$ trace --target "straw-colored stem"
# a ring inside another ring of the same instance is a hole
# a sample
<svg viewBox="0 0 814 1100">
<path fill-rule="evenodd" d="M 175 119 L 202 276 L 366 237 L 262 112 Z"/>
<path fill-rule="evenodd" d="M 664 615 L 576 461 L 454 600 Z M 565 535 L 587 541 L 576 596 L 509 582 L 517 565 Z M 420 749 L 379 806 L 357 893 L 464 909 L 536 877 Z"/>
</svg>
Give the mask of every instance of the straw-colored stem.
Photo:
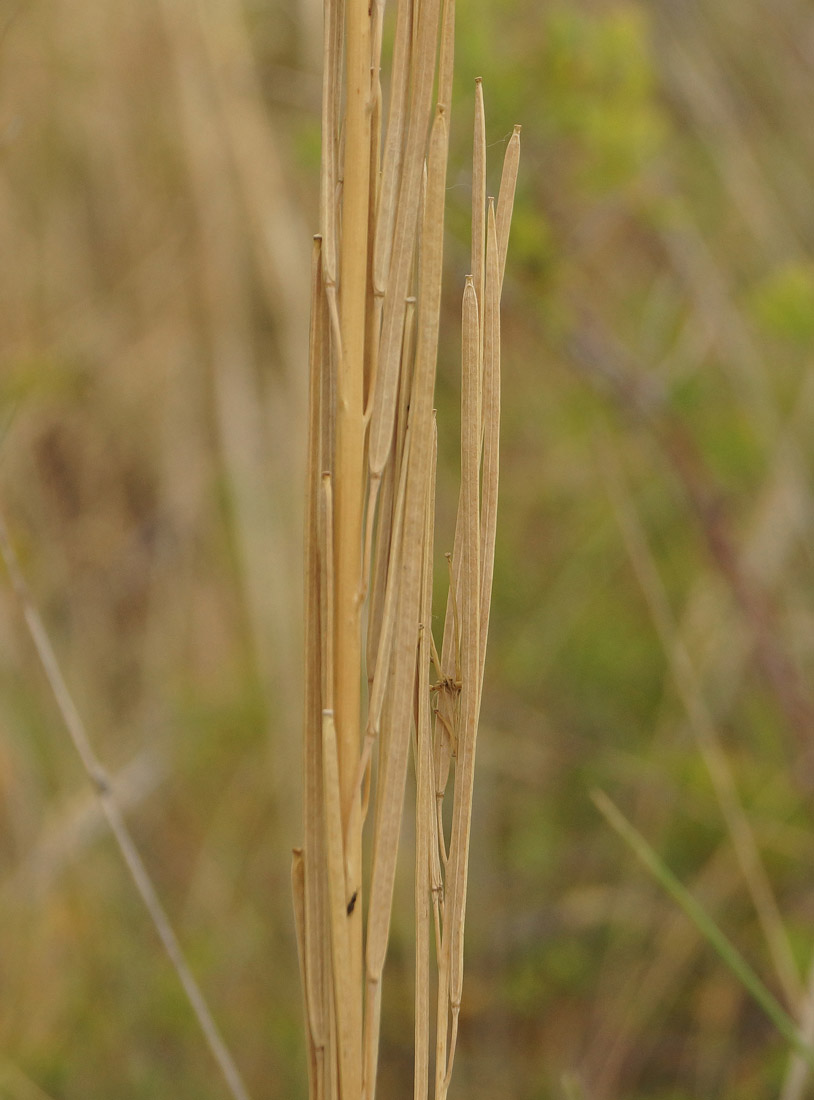
<svg viewBox="0 0 814 1100">
<path fill-rule="evenodd" d="M 395 222 L 394 236 L 385 299 L 377 378 L 369 438 L 369 462 L 371 474 L 382 471 L 390 451 L 398 390 L 398 379 L 404 319 L 415 245 L 427 129 L 431 110 L 440 0 L 423 0 L 418 9 L 417 36 L 412 55 L 412 90 L 407 135 Z"/>
<path fill-rule="evenodd" d="M 380 798 L 383 811 L 378 817 L 372 865 L 366 958 L 369 997 L 380 983 L 388 937 L 410 736 L 421 589 L 426 488 L 432 457 L 432 406 L 438 345 L 447 149 L 447 136 L 444 115 L 440 109 L 435 118 L 430 145 L 427 198 L 423 230 L 422 259 L 422 294 L 418 305 L 417 356 L 410 409 L 410 452 L 407 461 L 407 478 L 398 606 L 393 645 L 394 666 L 390 696 L 392 724 L 388 741 L 387 762 L 380 780 Z M 366 1027 L 365 1044 L 369 1057 L 378 1046 L 378 1033 Z"/>
<path fill-rule="evenodd" d="M 475 101 L 473 145 L 472 200 L 471 233 L 471 268 L 477 299 L 481 329 L 480 341 L 483 347 L 485 319 L 484 295 L 486 234 L 486 148 L 485 115 L 482 79 L 477 77 L 475 84 Z"/>
<path fill-rule="evenodd" d="M 455 0 L 444 0 L 441 24 L 439 68 L 437 105 L 446 112 L 448 128 L 451 114 L 454 59 Z"/>
<path fill-rule="evenodd" d="M 332 482 L 329 474 L 323 474 L 320 508 L 322 544 L 325 549 L 321 562 L 322 659 L 323 675 L 322 743 L 324 817 L 329 919 L 340 1092 L 342 1098 L 358 1096 L 361 1088 L 358 1053 L 358 1033 L 353 1015 L 354 1000 L 351 946 L 349 934 L 348 893 L 342 811 L 338 740 L 336 734 L 333 691 L 334 648 L 333 637 L 335 591 L 331 537 L 333 526 Z"/>
<path fill-rule="evenodd" d="M 383 604 L 382 628 L 376 656 L 365 735 L 357 775 L 357 785 L 360 786 L 369 765 L 371 752 L 380 732 L 383 706 L 390 673 L 390 661 L 398 592 L 398 583 L 401 559 L 401 540 L 406 489 L 407 462 L 403 466 L 395 507 L 392 530 L 391 553 Z M 409 439 L 405 444 L 405 459 L 409 454 Z"/>
<path fill-rule="evenodd" d="M 438 1001 L 436 1027 L 436 1100 L 443 1100 L 448 1089 L 454 1059 L 462 979 L 464 914 L 470 819 L 481 666 L 479 654 L 480 579 L 479 480 L 481 383 L 479 362 L 480 326 L 473 278 L 468 275 L 463 299 L 462 332 L 461 485 L 456 540 L 459 548 L 459 569 L 452 572 L 447 613 L 447 662 L 451 653 L 450 632 L 456 634 L 456 581 L 461 591 L 461 672 L 460 709 L 454 714 L 448 709 L 448 722 L 455 724 L 451 739 L 456 743 L 457 756 L 452 829 L 449 852 L 445 861 L 447 873 L 443 928 L 438 967 Z M 444 853 L 441 814 L 442 791 L 436 791 L 439 842 Z M 447 1042 L 451 1008 L 452 1034 Z"/>
<path fill-rule="evenodd" d="M 519 153 L 517 132 L 509 142 L 498 204 L 486 204 L 486 144 L 482 85 L 476 84 L 473 166 L 472 269 L 463 296 L 461 487 L 453 553 L 448 555 L 450 588 L 440 657 L 431 632 L 434 512 L 437 441 L 433 403 L 439 336 L 448 137 L 453 81 L 455 0 L 421 0 L 398 0 L 386 132 L 381 143 L 382 87 L 379 70 L 385 0 L 327 0 L 325 10 L 321 243 L 315 244 L 312 301 L 306 550 L 305 846 L 295 857 L 292 878 L 307 1020 L 311 1097 L 320 1100 L 376 1100 L 383 971 L 389 936 L 410 746 L 416 767 L 416 935 L 415 1100 L 427 1100 L 430 1086 L 431 938 L 435 936 L 437 1006 L 435 1024 L 436 1100 L 448 1093 L 458 1035 L 474 762 L 493 569 L 497 500 L 500 361 L 499 303 Z M 444 795 L 452 760 L 456 760 L 449 852 L 444 837 Z M 362 893 L 362 829 L 367 824 L 372 844 L 368 899 Z M 367 670 L 369 694 L 363 739 L 361 682 Z M 434 86 L 438 104 L 430 127 Z"/>
<path fill-rule="evenodd" d="M 476 295 L 472 279 L 468 276 L 463 301 L 463 322 L 461 442 L 463 515 L 462 570 L 462 673 L 461 706 L 450 850 L 450 879 L 447 886 L 448 916 L 444 931 L 449 940 L 449 997 L 454 1028 L 460 1006 L 463 974 L 463 942 L 474 773 L 474 764 L 480 696 L 480 608 L 481 594 L 479 496 L 480 416 L 481 386 L 479 367 L 479 324 Z M 451 1071 L 454 1047 L 451 1041 L 447 1077 Z"/>
<path fill-rule="evenodd" d="M 305 943 L 305 876 L 303 850 L 296 847 L 293 852 L 291 876 L 292 880 L 292 894 L 294 906 L 295 927 L 303 1002 L 308 1064 L 309 1100 L 316 1100 L 320 1097 L 318 1075 L 316 1046 L 312 1021 L 312 1013 L 309 1003 L 309 985 L 306 968 Z"/>
<path fill-rule="evenodd" d="M 481 514 L 481 592 L 480 615 L 480 683 L 482 688 L 490 614 L 497 522 L 499 475 L 499 437 L 501 404 L 500 351 L 500 282 L 494 199 L 489 199 L 486 258 L 485 303 L 485 320 L 482 326 L 484 336 L 482 417 L 483 421 L 483 476 Z"/>
<path fill-rule="evenodd" d="M 417 691 L 416 748 L 415 759 L 416 781 L 415 902 L 416 931 L 415 992 L 414 1100 L 427 1100 L 429 1080 L 430 915 L 432 880 L 431 876 L 434 809 L 432 774 L 430 694 L 430 647 L 432 607 L 432 554 L 434 539 L 435 484 L 437 453 L 437 429 L 434 425 L 432 461 L 427 489 Z"/>
<path fill-rule="evenodd" d="M 368 250 L 368 271 L 366 275 L 365 336 L 365 366 L 363 404 L 363 428 L 366 429 L 372 412 L 372 396 L 378 369 L 378 350 L 381 325 L 382 304 L 380 296 L 376 294 L 370 275 L 372 271 L 377 209 L 379 200 L 381 135 L 382 91 L 378 68 L 371 71 L 372 88 L 371 93 L 370 139 L 368 221 L 368 232 L 365 244 Z"/>
<path fill-rule="evenodd" d="M 451 760 L 457 749 L 454 740 L 458 694 L 456 668 L 458 661 L 459 633 L 455 628 L 455 605 L 460 596 L 460 579 L 463 527 L 463 496 L 459 500 L 452 559 L 452 575 L 446 612 L 441 655 L 442 679 L 439 696 L 435 743 L 435 771 L 436 797 L 440 803 L 445 795 Z M 473 274 L 481 325 L 481 347 L 484 353 L 486 314 L 483 304 L 485 289 L 485 269 L 483 255 L 485 231 L 485 209 L 486 153 L 482 119 L 483 113 L 482 81 L 476 81 L 476 100 L 473 157 L 472 253 Z M 505 158 L 498 207 L 502 209 L 504 240 L 501 246 L 500 230 L 496 226 L 498 280 L 495 292 L 494 317 L 498 317 L 506 249 L 519 165 L 520 141 L 520 127 L 515 127 Z M 492 356 L 499 355 L 499 326 L 493 333 Z M 491 473 L 488 491 L 493 484 L 496 490 L 496 468 Z M 491 594 L 491 573 L 488 588 Z M 494 504 L 496 520 L 496 495 Z"/>
<path fill-rule="evenodd" d="M 413 11 L 413 0 L 399 0 L 397 14 L 387 131 L 385 141 L 376 228 L 373 269 L 373 284 L 376 294 L 383 299 L 389 276 L 396 208 L 404 148 L 403 141 L 410 64 Z"/>
<path fill-rule="evenodd" d="M 327 1031 L 325 1018 L 326 1002 L 329 998 L 325 900 L 321 714 L 322 706 L 322 674 L 320 652 L 320 476 L 323 445 L 328 347 L 320 237 L 313 242 L 309 382 L 309 412 L 305 516 L 305 612 L 304 633 L 305 679 L 303 753 L 304 790 L 303 927 L 304 976 L 311 1034 L 322 1074 Z M 320 1079 L 316 1086 L 318 1096 L 325 1084 Z"/>
<path fill-rule="evenodd" d="M 340 0 L 324 0 L 322 119 L 322 147 L 320 189 L 320 228 L 323 240 L 322 261 L 326 286 L 335 288 L 338 276 L 337 258 L 338 240 L 336 201 L 339 182 L 338 149 L 339 74 L 341 66 L 341 36 L 343 5 Z"/>
<path fill-rule="evenodd" d="M 361 802 L 356 783 L 360 735 L 361 593 L 364 439 L 364 379 L 368 260 L 371 137 L 370 20 L 367 0 L 346 0 L 345 128 L 340 266 L 340 312 L 342 347 L 337 371 L 334 546 L 335 566 L 335 631 L 334 716 L 338 754 L 338 773 L 341 803 L 340 821 L 348 822 L 344 842 L 344 861 L 349 889 L 359 897 L 362 885 Z M 361 1092 L 361 1048 L 362 904 L 341 913 L 349 941 L 349 971 L 345 990 L 335 989 L 337 1005 L 342 998 L 342 1018 L 338 1010 L 340 1054 L 348 1057 L 340 1080 L 344 1100 L 351 1100 Z M 347 1051 L 342 1026 L 345 1021 L 351 1041 Z M 333 922 L 337 902 L 332 889 L 331 904 Z"/>
<path fill-rule="evenodd" d="M 347 9 L 346 127 L 340 269 L 341 294 L 340 307 L 342 347 L 337 376 L 335 503 L 336 624 L 337 634 L 335 696 L 336 719 L 340 748 L 340 768 L 343 802 L 348 806 L 353 796 L 353 778 L 358 747 L 359 708 L 361 544 L 363 445 L 363 398 L 370 186 L 370 24 L 367 0 L 352 0 Z"/>
</svg>

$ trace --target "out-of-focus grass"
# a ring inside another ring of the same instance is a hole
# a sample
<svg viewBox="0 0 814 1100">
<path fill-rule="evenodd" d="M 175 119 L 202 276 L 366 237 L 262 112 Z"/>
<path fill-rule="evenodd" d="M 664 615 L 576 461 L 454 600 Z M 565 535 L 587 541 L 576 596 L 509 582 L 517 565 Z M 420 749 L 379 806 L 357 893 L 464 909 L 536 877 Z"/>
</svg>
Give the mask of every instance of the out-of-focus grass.
<svg viewBox="0 0 814 1100">
<path fill-rule="evenodd" d="M 786 1069 L 784 1046 L 682 916 L 620 851 L 587 799 L 592 785 L 606 787 L 777 994 L 778 984 L 679 695 L 607 496 L 595 441 L 600 425 L 625 471 L 673 613 L 744 802 L 802 972 L 811 959 L 809 678 L 814 647 L 811 589 L 811 252 L 814 245 L 814 141 L 808 121 L 812 14 L 793 0 L 547 3 L 476 1 L 460 20 L 448 214 L 454 265 L 466 264 L 468 196 L 454 169 L 468 159 L 470 77 L 483 75 L 493 144 L 523 121 L 524 165 L 505 289 L 503 486 L 472 859 L 468 954 L 456 1088 L 465 1096 L 563 1097 L 562 1073 L 591 1100 L 777 1094 Z M 313 4 L 112 3 L 30 4 L 13 14 L 0 45 L 0 302 L 2 329 L 0 498 L 31 586 L 100 754 L 126 786 L 129 816 L 153 875 L 254 1096 L 304 1095 L 299 999 L 288 891 L 288 850 L 298 834 L 298 793 L 279 778 L 296 770 L 299 737 L 300 505 L 307 257 L 315 221 Z M 220 1085 L 142 911 L 95 816 L 92 796 L 64 737 L 7 586 L 0 587 L 0 1046 L 8 1095 L 26 1097 L 27 1078 L 52 1097 L 222 1096 Z M 396 925 L 385 997 L 381 1094 L 408 1096 L 409 985 L 406 919 Z M 457 321 L 450 320 L 440 366 L 439 417 L 454 420 Z M 439 502 L 439 527 L 449 529 L 454 500 Z M 440 485 L 458 480 L 450 453 Z"/>
<path fill-rule="evenodd" d="M 277 124 L 260 93 L 263 77 L 238 5 L 113 5 L 95 11 L 90 5 L 24 8 L 10 22 L 2 46 L 2 238 L 3 385 L 2 499 L 27 576 L 99 753 L 115 773 L 141 757 L 148 777 L 126 802 L 145 857 L 224 1031 L 255 1091 L 289 1097 L 301 1089 L 298 988 L 288 901 L 288 849 L 298 831 L 298 794 L 280 779 L 297 756 L 301 366 L 306 345 L 303 274 L 309 243 L 292 171 L 281 181 L 278 163 L 289 163 L 286 116 Z M 3 927 L 1 1046 L 9 1062 L 54 1096 L 220 1096 L 222 1089 L 151 928 L 102 828 L 8 591 L 3 587 L 2 775 Z M 275 42 L 268 23 L 297 21 L 294 12 L 253 14 L 258 43 Z M 286 228 L 304 248 L 302 256 L 287 254 Z M 90 824 L 72 834 L 68 827 L 81 810 Z"/>
</svg>

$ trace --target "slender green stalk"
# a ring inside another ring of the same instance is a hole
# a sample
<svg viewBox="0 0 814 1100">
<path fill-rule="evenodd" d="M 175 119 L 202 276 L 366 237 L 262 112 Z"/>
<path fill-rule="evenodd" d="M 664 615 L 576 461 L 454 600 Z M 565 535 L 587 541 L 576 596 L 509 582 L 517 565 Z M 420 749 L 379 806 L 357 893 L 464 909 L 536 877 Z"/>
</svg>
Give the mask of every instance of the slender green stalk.
<svg viewBox="0 0 814 1100">
<path fill-rule="evenodd" d="M 769 1018 L 786 1041 L 814 1068 L 814 1048 L 802 1039 L 796 1024 L 737 950 L 702 907 L 674 875 L 653 849 L 604 792 L 595 790 L 591 796 L 594 803 L 614 830 L 623 838 L 646 868 L 679 905 L 714 949 L 721 959 Z"/>
<path fill-rule="evenodd" d="M 680 699 L 684 705 L 712 784 L 777 974 L 789 1006 L 796 1010 L 803 997 L 800 978 L 786 929 L 747 814 L 740 798 L 732 771 L 717 730 L 702 693 L 692 661 L 675 625 L 667 596 L 646 537 L 631 502 L 621 470 L 610 447 L 603 445 L 601 468 L 626 546 L 670 666 Z"/>
</svg>

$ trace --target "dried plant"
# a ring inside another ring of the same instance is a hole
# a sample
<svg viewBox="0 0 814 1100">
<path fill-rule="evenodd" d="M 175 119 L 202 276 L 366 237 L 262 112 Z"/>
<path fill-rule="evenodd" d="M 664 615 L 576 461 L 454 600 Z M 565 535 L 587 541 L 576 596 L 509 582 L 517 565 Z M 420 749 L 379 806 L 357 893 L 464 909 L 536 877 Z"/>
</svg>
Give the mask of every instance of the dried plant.
<svg viewBox="0 0 814 1100">
<path fill-rule="evenodd" d="M 415 911 L 416 919 L 415 1098 L 428 1097 L 433 1063 L 436 1100 L 447 1096 L 455 1054 L 463 977 L 463 945 L 475 756 L 492 582 L 498 493 L 500 390 L 500 301 L 519 158 L 519 126 L 509 140 L 497 204 L 486 196 L 486 145 L 482 86 L 475 85 L 471 274 L 463 287 L 461 485 L 441 653 L 431 636 L 436 438 L 433 399 L 440 323 L 445 198 L 453 64 L 455 0 L 398 0 L 385 126 L 380 75 L 384 5 L 325 0 L 321 225 L 313 256 L 306 530 L 304 797 L 304 846 L 294 854 L 293 883 L 306 1014 L 311 1098 L 373 1100 L 376 1090 L 382 986 L 411 745 L 416 775 Z M 370 880 L 363 882 L 363 848 L 370 847 Z M 445 836 L 444 800 L 451 797 L 451 829 Z M 433 943 L 436 1012 L 431 1012 Z"/>
</svg>

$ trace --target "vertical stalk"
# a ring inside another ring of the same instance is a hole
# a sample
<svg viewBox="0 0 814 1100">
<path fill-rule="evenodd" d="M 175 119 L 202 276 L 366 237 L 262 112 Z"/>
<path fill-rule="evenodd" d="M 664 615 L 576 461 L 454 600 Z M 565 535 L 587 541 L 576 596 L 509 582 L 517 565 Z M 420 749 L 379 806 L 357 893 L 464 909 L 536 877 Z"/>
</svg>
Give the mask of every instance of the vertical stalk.
<svg viewBox="0 0 814 1100">
<path fill-rule="evenodd" d="M 370 21 L 368 0 L 349 0 L 346 6 L 345 150 L 339 280 L 341 343 L 337 376 L 334 551 L 335 555 L 335 646 L 334 715 L 336 727 L 339 787 L 343 821 L 347 823 L 344 845 L 346 891 L 350 897 L 361 892 L 361 805 L 355 783 L 359 750 L 361 639 L 361 540 L 363 501 L 364 420 L 363 411 L 370 188 Z M 358 903 L 346 916 L 349 945 L 349 976 L 343 995 L 349 1001 L 343 1007 L 352 1044 L 341 1082 L 343 1100 L 353 1100 L 361 1094 L 361 1068 L 362 906 Z"/>
<path fill-rule="evenodd" d="M 473 275 L 466 278 L 463 324 L 462 490 L 451 570 L 453 578 L 441 657 L 431 632 L 436 436 L 433 406 L 440 320 L 444 214 L 454 46 L 455 0 L 398 0 L 386 141 L 380 150 L 381 90 L 378 71 L 385 0 L 325 0 L 321 232 L 314 249 L 306 542 L 305 844 L 294 856 L 293 885 L 306 1008 L 312 1100 L 375 1100 L 384 966 L 388 944 L 412 729 L 417 780 L 415 1099 L 426 1100 L 430 1086 L 431 940 L 434 931 L 437 968 L 436 1098 L 446 1097 L 455 1049 L 462 983 L 463 941 L 473 770 L 491 578 L 497 494 L 497 430 L 499 415 L 498 305 L 519 149 L 517 134 L 512 138 L 497 206 L 485 212 L 486 148 L 482 90 L 477 84 L 473 184 Z M 451 842 L 447 856 L 441 811 L 452 760 L 456 767 Z M 371 839 L 369 897 L 362 897 L 362 835 L 366 820 Z M 369 700 L 362 706 L 365 633 Z M 431 126 L 432 94 L 437 83 L 437 106 Z M 431 662 L 441 682 L 430 686 Z"/>
<path fill-rule="evenodd" d="M 303 964 L 306 1004 L 315 1065 L 312 1082 L 312 1098 L 322 1100 L 325 1089 L 325 1055 L 328 1033 L 326 1004 L 329 1000 L 328 970 L 330 964 L 326 945 L 327 907 L 323 874 L 324 845 L 321 730 L 322 668 L 320 645 L 320 561 L 325 549 L 321 546 L 319 480 L 321 463 L 324 459 L 323 425 L 328 411 L 323 394 L 328 356 L 322 261 L 322 238 L 316 236 L 313 249 L 309 387 L 309 414 L 305 522 L 305 621 L 304 625 L 305 675 L 303 768 L 304 786 L 303 801 L 305 832 L 304 851 L 298 862 L 302 862 Z"/>
<path fill-rule="evenodd" d="M 427 1100 L 429 1083 L 430 922 L 432 854 L 434 810 L 432 775 L 430 690 L 429 680 L 430 668 L 432 601 L 432 554 L 434 539 L 434 522 L 437 451 L 437 429 L 434 424 L 432 462 L 427 487 L 419 644 L 419 663 L 417 686 L 415 762 L 416 782 L 415 900 L 416 914 L 414 1100 Z"/>
</svg>

